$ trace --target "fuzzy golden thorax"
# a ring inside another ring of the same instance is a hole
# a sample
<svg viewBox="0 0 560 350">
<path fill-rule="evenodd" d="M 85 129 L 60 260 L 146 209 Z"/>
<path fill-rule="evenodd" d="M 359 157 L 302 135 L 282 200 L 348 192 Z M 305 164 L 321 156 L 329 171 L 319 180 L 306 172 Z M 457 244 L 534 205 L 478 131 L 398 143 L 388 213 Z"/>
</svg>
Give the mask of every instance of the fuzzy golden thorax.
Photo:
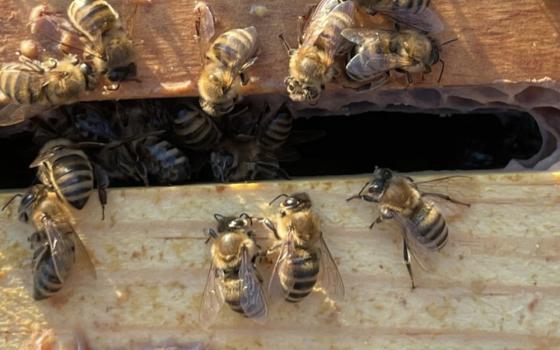
<svg viewBox="0 0 560 350">
<path fill-rule="evenodd" d="M 319 217 L 309 208 L 296 212 L 290 213 L 284 216 L 281 214 L 278 215 L 278 223 L 279 221 L 278 233 L 281 239 L 285 239 L 292 229 L 292 234 L 297 245 L 303 247 L 313 247 L 318 241 L 321 236 L 320 221 Z"/>
<path fill-rule="evenodd" d="M 242 248 L 247 249 L 249 257 L 252 259 L 257 253 L 257 248 L 255 242 L 249 237 L 244 229 L 238 229 L 238 230 L 222 233 L 213 243 L 211 249 L 211 254 L 214 264 L 217 268 L 222 270 L 237 269 L 240 267 L 242 255 Z"/>
<path fill-rule="evenodd" d="M 210 63 L 203 68 L 198 81 L 198 89 L 200 97 L 201 106 L 205 112 L 212 116 L 220 116 L 231 112 L 240 98 L 239 96 L 240 80 L 239 76 L 230 70 L 218 64 Z"/>
<path fill-rule="evenodd" d="M 422 200 L 420 193 L 409 179 L 399 176 L 395 176 L 390 181 L 382 197 L 380 198 L 379 203 L 380 210 L 390 209 L 391 211 L 405 214 L 418 205 Z"/>
<path fill-rule="evenodd" d="M 44 88 L 45 94 L 51 104 L 58 105 L 71 103 L 76 100 L 81 92 L 86 90 L 88 86 L 87 73 L 87 67 L 71 60 L 63 59 L 57 63 L 56 67 L 46 73 L 48 76 L 47 83 Z"/>
<path fill-rule="evenodd" d="M 289 67 L 290 76 L 286 78 L 285 83 L 290 97 L 293 101 L 298 102 L 306 101 L 311 102 L 316 101 L 325 87 L 325 84 L 331 80 L 334 74 L 332 67 L 334 62 L 324 51 L 314 46 L 305 46 L 297 49 L 290 58 Z"/>
</svg>

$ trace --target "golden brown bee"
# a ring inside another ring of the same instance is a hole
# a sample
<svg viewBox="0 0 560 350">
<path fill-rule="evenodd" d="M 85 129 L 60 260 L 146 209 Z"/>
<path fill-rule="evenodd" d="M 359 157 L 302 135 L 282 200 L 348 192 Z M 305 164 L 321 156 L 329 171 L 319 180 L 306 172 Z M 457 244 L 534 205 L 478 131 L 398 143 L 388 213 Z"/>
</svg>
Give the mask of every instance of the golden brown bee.
<svg viewBox="0 0 560 350">
<path fill-rule="evenodd" d="M 279 241 L 269 249 L 269 253 L 279 250 L 278 256 L 269 285 L 269 293 L 273 293 L 275 289 L 280 289 L 286 301 L 291 302 L 299 302 L 309 295 L 318 281 L 328 295 L 335 300 L 341 300 L 344 296 L 344 286 L 336 264 L 325 242 L 320 226 L 320 219 L 313 211 L 310 196 L 306 193 L 296 193 L 292 195 L 282 194 L 274 199 L 270 204 L 280 198 L 285 197 L 280 206 L 280 211 L 277 217 L 276 226 L 269 219 L 265 219 L 264 223 L 274 234 Z"/>
<path fill-rule="evenodd" d="M 200 96 L 200 104 L 204 111 L 214 117 L 222 116 L 232 111 L 241 98 L 239 90 L 242 85 L 246 85 L 249 81 L 245 71 L 254 64 L 257 58 L 257 32 L 254 26 L 241 29 L 233 29 L 223 33 L 210 43 L 214 34 L 214 27 L 213 18 L 208 7 L 197 5 L 198 19 L 196 23 L 196 31 L 200 46 L 200 50 L 205 53 L 205 62 L 198 81 L 198 88 Z"/>
<path fill-rule="evenodd" d="M 336 75 L 335 60 L 335 55 L 343 53 L 345 46 L 345 40 L 340 34 L 343 29 L 352 27 L 355 22 L 355 6 L 353 2 L 340 3 L 336 0 L 322 0 L 308 19 L 297 49 L 291 49 L 287 42 L 281 37 L 290 56 L 289 69 L 289 75 L 285 80 L 287 91 L 291 100 L 298 102 L 306 101 L 313 102 L 317 100 L 328 82 Z"/>
<path fill-rule="evenodd" d="M 392 18 L 395 22 L 411 26 L 425 32 L 438 32 L 442 31 L 444 27 L 442 22 L 438 15 L 429 6 L 431 0 L 353 0 L 356 2 L 370 14 L 374 14 L 378 12 Z"/>
<path fill-rule="evenodd" d="M 41 183 L 30 188 L 22 197 L 18 211 L 19 219 L 23 222 L 30 222 L 36 230 L 29 239 L 34 250 L 32 263 L 33 271 L 34 289 L 33 296 L 35 300 L 41 300 L 50 297 L 61 289 L 65 281 L 69 276 L 76 259 L 76 253 L 83 255 L 88 272 L 95 276 L 95 268 L 73 226 L 73 220 L 64 203 L 60 201 L 57 195 L 46 186 Z M 12 201 L 10 200 L 4 208 Z"/>
<path fill-rule="evenodd" d="M 376 168 L 371 181 L 367 182 L 358 194 L 347 199 L 349 201 L 357 198 L 370 202 L 378 203 L 380 215 L 370 226 L 370 228 L 386 219 L 395 219 L 403 227 L 403 248 L 404 260 L 411 280 L 412 288 L 415 288 L 411 265 L 411 253 L 422 266 L 425 254 L 440 251 L 446 244 L 448 240 L 448 229 L 446 221 L 440 210 L 430 201 L 424 197 L 438 197 L 456 204 L 470 206 L 469 204 L 457 201 L 444 194 L 423 192 L 419 190 L 416 183 L 411 178 L 402 176 L 394 176 L 390 169 Z M 426 181 L 430 182 L 437 181 L 449 178 L 449 177 Z"/>
<path fill-rule="evenodd" d="M 411 73 L 431 73 L 431 65 L 442 62 L 442 69 L 438 81 L 440 80 L 443 73 L 444 62 L 440 58 L 441 46 L 431 37 L 416 30 L 408 30 L 394 31 L 375 29 L 350 28 L 342 31 L 344 37 L 358 46 L 353 57 L 349 61 L 346 66 L 347 75 L 356 81 L 364 81 L 389 72 L 392 69 L 406 74 L 409 84 L 412 80 Z"/>
<path fill-rule="evenodd" d="M 127 32 L 124 28 L 120 17 L 113 7 L 105 0 L 75 0 L 67 7 L 67 15 L 74 28 L 87 38 L 90 43 L 92 49 L 98 54 L 93 57 L 93 63 L 98 73 L 105 74 L 110 81 L 119 82 L 136 75 L 135 54 L 133 44 Z"/>
<path fill-rule="evenodd" d="M 91 88 L 90 84 L 92 77 L 92 73 L 88 66 L 80 62 L 76 57 L 66 56 L 60 60 L 50 59 L 41 62 L 28 59 L 24 56 L 20 56 L 20 61 L 6 64 L 0 69 L 0 91 L 13 102 L 0 110 L 0 126 L 6 126 L 20 123 L 40 112 L 55 106 L 73 103 L 78 99 L 79 94 Z"/>
<path fill-rule="evenodd" d="M 205 288 L 203 293 L 200 314 L 200 322 L 203 327 L 209 327 L 215 320 L 223 304 L 227 303 L 232 310 L 256 321 L 262 322 L 266 319 L 268 312 L 267 300 L 262 289 L 262 278 L 255 266 L 255 261 L 257 257 L 259 248 L 255 241 L 251 230 L 252 218 L 246 214 L 242 214 L 238 217 L 225 217 L 218 214 L 214 214 L 217 221 L 217 232 L 213 229 L 208 230 L 208 241 L 212 240 L 211 251 L 211 264 Z"/>
</svg>

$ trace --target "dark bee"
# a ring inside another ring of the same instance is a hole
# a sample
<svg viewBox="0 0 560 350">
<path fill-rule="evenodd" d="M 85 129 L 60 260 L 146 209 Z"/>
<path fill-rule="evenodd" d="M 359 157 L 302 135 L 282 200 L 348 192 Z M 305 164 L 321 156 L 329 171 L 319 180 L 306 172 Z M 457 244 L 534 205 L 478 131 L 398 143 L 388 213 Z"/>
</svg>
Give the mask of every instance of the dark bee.
<svg viewBox="0 0 560 350">
<path fill-rule="evenodd" d="M 415 256 L 420 263 L 424 254 L 440 251 L 448 242 L 448 227 L 445 219 L 440 210 L 430 201 L 426 201 L 424 197 L 439 197 L 456 204 L 469 206 L 469 204 L 457 201 L 444 194 L 423 192 L 419 191 L 416 183 L 410 177 L 396 176 L 389 169 L 377 168 L 374 172 L 372 180 L 366 183 L 358 194 L 347 199 L 349 201 L 357 198 L 370 202 L 378 203 L 380 216 L 371 224 L 370 228 L 386 219 L 395 219 L 403 227 L 403 248 L 404 260 L 411 280 L 412 288 L 415 288 L 411 265 L 411 254 Z M 446 178 L 429 181 L 438 181 Z"/>
<path fill-rule="evenodd" d="M 177 117 L 173 121 L 173 131 L 179 141 L 187 148 L 195 150 L 209 150 L 216 146 L 222 137 L 222 132 L 211 117 L 196 107 L 188 105 L 177 113 Z"/>
<path fill-rule="evenodd" d="M 151 136 L 144 139 L 137 141 L 134 146 L 135 152 L 138 156 L 141 163 L 146 169 L 149 178 L 154 179 L 155 183 L 165 185 L 184 183 L 190 178 L 190 167 L 189 160 L 182 151 L 172 145 L 167 141 Z"/>
</svg>

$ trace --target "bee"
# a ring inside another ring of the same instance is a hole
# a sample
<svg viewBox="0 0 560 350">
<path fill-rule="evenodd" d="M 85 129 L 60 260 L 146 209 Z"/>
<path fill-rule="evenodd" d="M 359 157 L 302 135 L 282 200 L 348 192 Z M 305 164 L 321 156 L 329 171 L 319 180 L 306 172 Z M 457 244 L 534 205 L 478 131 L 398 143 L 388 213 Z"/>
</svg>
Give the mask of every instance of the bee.
<svg viewBox="0 0 560 350">
<path fill-rule="evenodd" d="M 272 179 L 280 177 L 289 178 L 279 164 L 278 151 L 284 145 L 291 133 L 293 122 L 293 115 L 287 111 L 281 110 L 277 113 L 270 113 L 271 118 L 261 121 L 255 135 L 238 134 L 225 138 L 211 155 L 210 163 L 215 178 L 223 182 L 262 179 Z"/>
<path fill-rule="evenodd" d="M 442 67 L 438 81 L 440 81 L 443 74 L 445 63 L 440 57 L 441 46 L 451 42 L 451 40 L 440 46 L 432 37 L 413 29 L 394 31 L 375 29 L 349 28 L 342 31 L 344 37 L 358 46 L 353 57 L 349 61 L 346 66 L 346 73 L 355 80 L 366 80 L 387 73 L 392 69 L 406 74 L 408 83 L 412 83 L 411 73 L 430 73 L 434 64 L 441 62 Z"/>
<path fill-rule="evenodd" d="M 296 193 L 291 195 L 281 194 L 271 201 L 270 205 L 280 198 L 285 198 L 280 204 L 280 209 L 275 226 L 270 219 L 264 219 L 263 223 L 271 230 L 278 241 L 269 249 L 268 254 L 279 251 L 269 285 L 269 294 L 273 293 L 275 289 L 280 289 L 286 301 L 294 303 L 302 301 L 311 292 L 318 282 L 329 296 L 336 300 L 341 300 L 344 296 L 344 285 L 336 264 L 325 242 L 320 226 L 320 219 L 312 209 L 312 203 L 308 193 Z"/>
<path fill-rule="evenodd" d="M 207 243 L 212 240 L 211 251 L 211 265 L 202 298 L 200 313 L 200 324 L 207 327 L 214 322 L 222 306 L 227 303 L 232 310 L 258 322 L 262 322 L 266 319 L 268 312 L 267 300 L 262 289 L 262 277 L 254 265 L 259 253 L 259 248 L 255 241 L 251 230 L 252 218 L 246 214 L 242 214 L 237 217 L 225 217 L 219 214 L 214 215 L 217 222 L 217 233 L 213 228 L 207 231 L 208 236 Z"/>
<path fill-rule="evenodd" d="M 138 156 L 139 161 L 146 169 L 148 176 L 154 179 L 157 184 L 170 185 L 183 183 L 190 178 L 190 169 L 189 160 L 182 151 L 165 140 L 161 140 L 153 135 L 135 142 L 135 152 Z"/>
<path fill-rule="evenodd" d="M 34 250 L 32 262 L 34 286 L 33 296 L 36 301 L 48 298 L 60 290 L 69 276 L 76 259 L 76 252 L 85 258 L 87 271 L 95 278 L 95 268 L 80 239 L 73 227 L 72 218 L 65 205 L 52 190 L 42 184 L 37 184 L 28 189 L 24 195 L 16 195 L 5 205 L 3 209 L 7 207 L 13 199 L 18 196 L 22 197 L 18 210 L 19 221 L 32 224 L 36 231 L 29 238 Z"/>
<path fill-rule="evenodd" d="M 94 167 L 89 158 L 84 151 L 80 149 L 80 144 L 76 144 L 67 139 L 55 139 L 46 143 L 30 166 L 32 168 L 38 167 L 38 177 L 43 184 L 53 189 L 60 199 L 77 209 L 82 209 L 87 202 L 94 187 Z M 106 189 L 106 181 L 101 180 L 98 176 L 98 185 L 99 198 L 104 212 L 104 208 L 107 202 Z M 97 175 L 99 175 L 102 169 L 95 169 Z"/>
<path fill-rule="evenodd" d="M 200 96 L 200 104 L 203 110 L 213 117 L 219 117 L 232 111 L 241 98 L 239 89 L 242 85 L 246 85 L 249 81 L 246 71 L 255 63 L 258 57 L 257 38 L 257 29 L 253 26 L 240 29 L 233 29 L 221 34 L 209 44 L 214 33 L 214 24 L 212 15 L 207 6 L 197 6 L 198 18 L 196 22 L 196 30 L 201 52 L 205 52 L 204 64 L 198 80 L 198 88 Z"/>
<path fill-rule="evenodd" d="M 441 32 L 444 27 L 443 23 L 438 15 L 429 6 L 431 0 L 353 0 L 358 4 L 367 12 L 372 15 L 378 12 L 392 18 L 395 22 L 408 25 L 424 32 Z"/>
<path fill-rule="evenodd" d="M 14 62 L 3 65 L 0 71 L 0 91 L 9 98 L 11 103 L 0 110 L 0 126 L 6 126 L 18 124 L 43 111 L 59 105 L 69 104 L 76 101 L 80 93 L 91 89 L 90 83 L 93 79 L 93 74 L 89 66 L 80 62 L 75 56 L 66 56 L 60 60 L 48 59 L 43 61 L 31 60 L 20 54 L 18 62 Z"/>
<path fill-rule="evenodd" d="M 117 11 L 105 0 L 73 0 L 67 8 L 67 15 L 73 27 L 86 37 L 91 47 L 97 54 L 93 56 L 93 64 L 99 74 L 106 74 L 106 77 L 112 82 L 119 82 L 136 75 L 135 53 L 133 43 L 123 25 L 120 17 Z"/>
<path fill-rule="evenodd" d="M 417 185 L 422 183 L 438 181 L 450 178 L 448 177 L 416 183 L 412 178 L 394 175 L 391 170 L 384 168 L 376 168 L 371 181 L 367 182 L 358 194 L 350 197 L 347 201 L 360 198 L 365 201 L 378 203 L 380 215 L 370 226 L 370 230 L 376 224 L 388 219 L 396 219 L 403 229 L 403 256 L 410 278 L 413 290 L 415 286 L 411 265 L 411 254 L 423 266 L 423 257 L 426 253 L 441 251 L 448 241 L 448 227 L 442 212 L 430 201 L 425 197 L 438 197 L 453 203 L 469 207 L 470 205 L 453 199 L 447 195 L 438 193 L 422 192 L 418 189 Z"/>
<path fill-rule="evenodd" d="M 184 108 L 180 109 L 173 121 L 173 131 L 177 138 L 186 148 L 197 150 L 209 150 L 216 146 L 222 138 L 222 132 L 213 119 L 201 110 L 193 106 L 189 105 Z"/>
<path fill-rule="evenodd" d="M 292 49 L 281 34 L 280 37 L 290 57 L 289 66 L 289 75 L 285 80 L 287 91 L 291 100 L 298 102 L 306 101 L 315 102 L 320 96 L 326 85 L 337 73 L 335 65 L 335 56 L 344 52 L 345 48 L 345 40 L 340 34 L 343 29 L 353 27 L 355 22 L 355 7 L 353 1 L 341 3 L 337 0 L 322 0 L 317 6 L 307 21 L 303 34 L 300 38 L 300 46 L 296 49 Z"/>
</svg>

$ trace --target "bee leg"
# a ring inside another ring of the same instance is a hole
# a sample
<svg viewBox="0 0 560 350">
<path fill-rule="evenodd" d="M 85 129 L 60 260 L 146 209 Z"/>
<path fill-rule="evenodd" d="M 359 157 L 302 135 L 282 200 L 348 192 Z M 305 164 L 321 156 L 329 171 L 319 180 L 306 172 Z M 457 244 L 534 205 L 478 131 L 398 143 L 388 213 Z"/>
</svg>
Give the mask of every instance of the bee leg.
<svg viewBox="0 0 560 350">
<path fill-rule="evenodd" d="M 405 264 L 410 277 L 412 291 L 416 288 L 414 280 L 412 271 L 411 264 L 410 252 L 407 245 L 406 240 L 403 240 L 403 254 L 404 262 Z"/>
<path fill-rule="evenodd" d="M 407 84 L 407 88 L 411 85 L 413 84 L 413 80 L 412 76 L 410 72 L 406 72 Z"/>
<path fill-rule="evenodd" d="M 269 218 L 265 218 L 260 221 L 265 225 L 266 228 L 272 232 L 277 240 L 280 240 L 280 235 L 279 237 L 277 229 Z"/>
<path fill-rule="evenodd" d="M 381 215 L 377 217 L 372 223 L 371 225 L 370 223 L 369 229 L 371 230 L 374 226 L 375 225 L 380 223 L 384 220 L 383 215 L 382 217 Z"/>
<path fill-rule="evenodd" d="M 286 51 L 289 57 L 290 56 L 291 56 L 295 50 L 291 48 L 289 44 L 284 37 L 283 34 L 279 34 L 278 36 L 280 39 L 282 43 L 282 44 Z"/>
<path fill-rule="evenodd" d="M 421 194 L 422 197 L 429 196 L 438 197 L 456 204 L 465 206 L 470 207 L 470 204 L 456 200 L 447 195 L 438 193 L 431 193 L 425 192 Z"/>
<path fill-rule="evenodd" d="M 99 166 L 94 166 L 95 175 L 97 184 L 99 201 L 100 201 L 102 209 L 102 220 L 106 219 L 105 218 L 105 207 L 107 203 L 107 189 L 109 186 L 109 180 L 107 172 Z"/>
</svg>

